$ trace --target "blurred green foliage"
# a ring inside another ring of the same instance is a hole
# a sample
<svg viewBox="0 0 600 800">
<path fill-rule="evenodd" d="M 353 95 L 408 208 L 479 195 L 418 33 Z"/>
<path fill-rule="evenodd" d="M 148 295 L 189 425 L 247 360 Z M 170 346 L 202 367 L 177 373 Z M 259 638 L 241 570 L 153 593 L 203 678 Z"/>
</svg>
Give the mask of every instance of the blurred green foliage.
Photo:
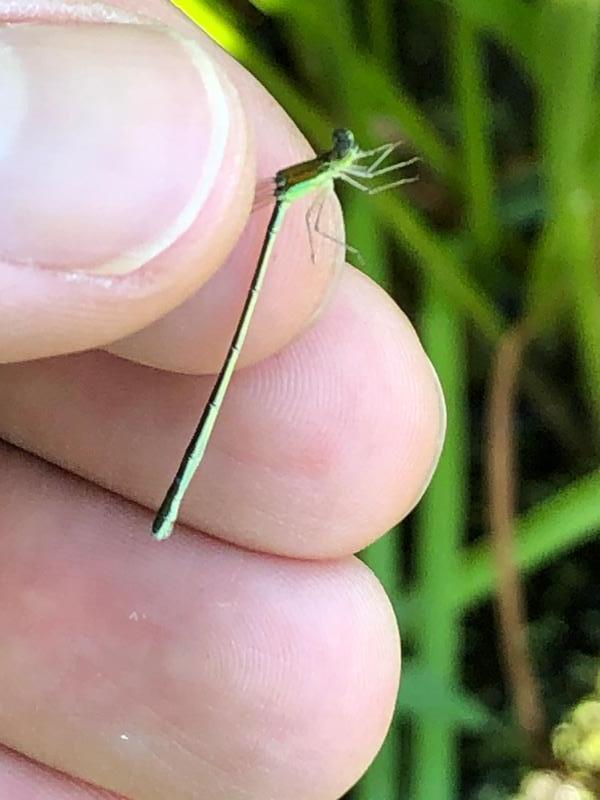
<svg viewBox="0 0 600 800">
<path fill-rule="evenodd" d="M 178 4 L 267 87 L 318 149 L 328 145 L 332 127 L 351 127 L 364 148 L 400 138 L 424 161 L 420 183 L 408 189 L 368 198 L 343 192 L 349 240 L 361 250 L 368 272 L 401 300 L 417 327 L 443 384 L 449 413 L 446 448 L 429 492 L 403 528 L 372 546 L 364 555 L 390 594 L 400 619 L 405 643 L 404 680 L 393 727 L 378 758 L 352 795 L 357 800 L 444 800 L 467 797 L 489 800 L 507 796 L 517 785 L 517 768 L 526 766 L 503 687 L 489 605 L 497 584 L 489 545 L 482 461 L 486 443 L 484 410 L 491 355 L 515 319 L 527 320 L 533 336 L 522 373 L 522 401 L 515 421 L 521 464 L 514 554 L 526 580 L 533 620 L 531 631 L 552 718 L 560 714 L 591 675 L 593 648 L 600 649 L 597 579 L 587 568 L 600 528 L 600 470 L 596 469 L 600 428 L 600 301 L 596 234 L 600 196 L 600 94 L 597 87 L 600 26 L 600 0 L 297 0 L 183 0 Z M 508 764 L 506 775 L 494 766 Z"/>
</svg>

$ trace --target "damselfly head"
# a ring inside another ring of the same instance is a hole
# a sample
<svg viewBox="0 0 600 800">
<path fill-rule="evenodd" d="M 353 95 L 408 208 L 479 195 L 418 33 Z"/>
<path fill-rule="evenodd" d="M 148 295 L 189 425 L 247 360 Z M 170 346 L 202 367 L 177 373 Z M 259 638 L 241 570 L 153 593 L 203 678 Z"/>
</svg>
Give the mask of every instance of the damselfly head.
<svg viewBox="0 0 600 800">
<path fill-rule="evenodd" d="M 333 130 L 332 142 L 333 146 L 332 149 L 335 159 L 344 159 L 352 152 L 358 149 L 355 140 L 354 134 L 348 129 L 341 128 Z"/>
</svg>

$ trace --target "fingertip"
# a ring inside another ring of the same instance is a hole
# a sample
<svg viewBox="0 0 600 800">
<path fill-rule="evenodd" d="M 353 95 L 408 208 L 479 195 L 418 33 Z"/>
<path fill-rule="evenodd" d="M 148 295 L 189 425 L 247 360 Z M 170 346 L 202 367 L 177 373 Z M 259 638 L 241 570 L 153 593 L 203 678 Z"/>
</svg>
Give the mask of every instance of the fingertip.
<svg viewBox="0 0 600 800">
<path fill-rule="evenodd" d="M 0 204 L 5 211 L 0 222 L 0 343 L 3 361 L 26 360 L 96 347 L 139 329 L 183 301 L 224 259 L 243 228 L 252 198 L 254 168 L 253 149 L 242 103 L 225 70 L 199 43 L 160 26 L 103 24 L 70 25 L 10 25 L 0 31 L 0 38 L 12 65 L 0 79 L 15 107 L 10 116 L 19 134 L 5 138 L 0 158 Z M 63 91 L 73 73 L 79 76 L 72 92 Z"/>
</svg>

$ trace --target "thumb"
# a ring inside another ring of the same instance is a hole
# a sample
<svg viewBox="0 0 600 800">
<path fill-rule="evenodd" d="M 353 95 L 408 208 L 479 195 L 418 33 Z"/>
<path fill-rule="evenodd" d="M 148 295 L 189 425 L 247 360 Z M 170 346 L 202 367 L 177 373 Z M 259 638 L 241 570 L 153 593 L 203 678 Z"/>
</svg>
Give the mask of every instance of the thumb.
<svg viewBox="0 0 600 800">
<path fill-rule="evenodd" d="M 248 153 L 247 128 L 238 96 L 221 67 L 195 42 L 162 27 L 113 24 L 53 25 L 20 24 L 0 29 L 0 361 L 17 361 L 85 349 L 107 343 L 143 327 L 183 301 L 219 266 L 237 239 L 247 216 L 253 188 L 253 162 Z"/>
</svg>

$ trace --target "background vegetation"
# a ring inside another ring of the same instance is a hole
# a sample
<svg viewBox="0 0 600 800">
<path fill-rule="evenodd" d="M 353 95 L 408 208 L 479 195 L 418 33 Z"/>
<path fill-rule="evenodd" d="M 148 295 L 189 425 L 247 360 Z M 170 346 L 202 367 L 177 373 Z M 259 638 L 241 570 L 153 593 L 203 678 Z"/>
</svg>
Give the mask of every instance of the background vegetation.
<svg viewBox="0 0 600 800">
<path fill-rule="evenodd" d="M 600 0 L 184 0 L 180 6 L 270 90 L 319 150 L 329 143 L 332 127 L 352 127 L 364 148 L 400 138 L 423 160 L 419 184 L 371 198 L 344 191 L 348 240 L 360 250 L 368 272 L 396 297 L 416 324 L 443 383 L 449 410 L 448 438 L 439 470 L 423 502 L 407 523 L 364 553 L 393 599 L 404 634 L 404 676 L 394 724 L 380 756 L 351 796 L 356 800 L 432 800 L 505 798 L 516 791 L 522 769 L 552 762 L 547 731 L 578 698 L 592 689 L 600 646 L 600 608 L 598 582 L 600 511 L 600 294 L 598 290 L 597 236 L 600 195 L 600 95 L 597 84 L 600 35 Z"/>
</svg>

